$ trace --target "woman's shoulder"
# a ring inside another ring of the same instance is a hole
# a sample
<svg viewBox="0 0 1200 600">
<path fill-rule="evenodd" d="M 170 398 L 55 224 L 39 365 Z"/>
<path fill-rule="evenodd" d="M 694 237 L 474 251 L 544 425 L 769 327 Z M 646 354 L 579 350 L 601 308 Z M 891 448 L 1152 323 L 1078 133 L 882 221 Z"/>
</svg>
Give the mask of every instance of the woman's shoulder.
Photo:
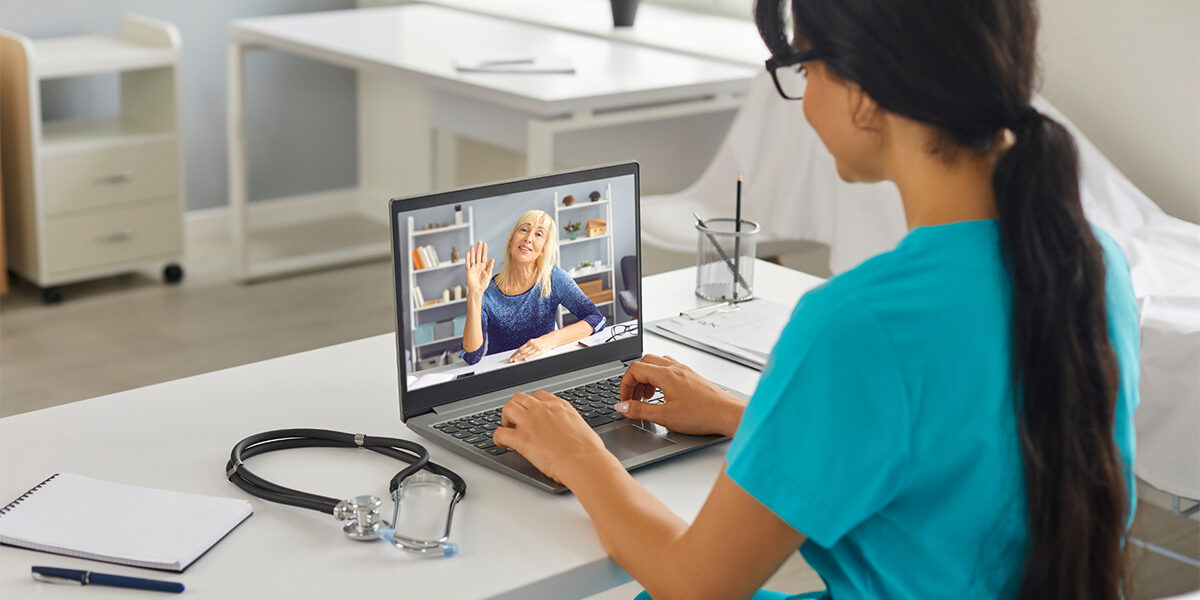
<svg viewBox="0 0 1200 600">
<path fill-rule="evenodd" d="M 552 292 L 557 293 L 561 290 L 565 290 L 577 286 L 574 278 L 558 265 L 554 265 L 551 269 L 551 278 Z"/>
<path fill-rule="evenodd" d="M 871 320 L 867 309 L 855 287 L 835 278 L 804 294 L 795 307 L 788 323 L 791 327 L 793 336 L 803 339 L 814 339 L 819 335 L 840 334 L 861 327 L 863 319 Z"/>
<path fill-rule="evenodd" d="M 489 282 L 483 293 L 484 305 L 504 302 L 508 297 L 500 290 L 495 275 Z"/>
</svg>

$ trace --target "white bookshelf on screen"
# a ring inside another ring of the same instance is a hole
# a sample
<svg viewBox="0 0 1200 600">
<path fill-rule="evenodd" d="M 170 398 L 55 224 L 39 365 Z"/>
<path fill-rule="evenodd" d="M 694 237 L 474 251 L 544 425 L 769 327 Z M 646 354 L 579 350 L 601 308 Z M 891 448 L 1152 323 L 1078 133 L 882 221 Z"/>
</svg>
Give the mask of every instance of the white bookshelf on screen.
<svg viewBox="0 0 1200 600">
<path fill-rule="evenodd" d="M 173 24 L 129 14 L 121 20 L 114 35 L 87 35 L 34 39 L 9 31 L 0 31 L 0 136 L 2 140 L 4 196 L 11 269 L 42 289 L 45 302 L 61 301 L 63 284 L 152 267 L 162 267 L 163 278 L 170 284 L 182 279 L 182 229 L 184 198 L 179 117 L 179 80 L 180 36 Z M 115 74 L 119 81 L 119 113 L 111 116 L 45 120 L 42 115 L 41 83 L 47 80 Z"/>
<path fill-rule="evenodd" d="M 606 289 L 613 289 L 614 299 L 595 304 L 610 326 L 615 321 L 615 260 L 613 242 L 613 230 L 611 184 L 605 186 L 605 194 L 598 200 L 593 202 L 587 197 L 577 198 L 571 206 L 563 206 L 557 191 L 554 198 L 555 221 L 559 229 L 558 233 L 561 258 L 563 249 L 577 246 L 594 250 L 591 261 L 603 261 L 602 265 L 580 268 L 576 265 L 561 265 L 576 281 L 601 279 Z M 586 225 L 588 220 L 600 217 L 605 218 L 605 233 L 599 236 L 587 237 Z M 562 228 L 566 225 L 566 221 L 576 221 L 581 223 L 581 229 L 574 240 L 569 239 L 569 235 Z M 569 311 L 560 305 L 557 316 L 558 327 L 562 328 L 564 315 L 570 315 Z"/>
<path fill-rule="evenodd" d="M 425 370 L 432 367 L 421 368 L 420 361 L 448 352 L 451 357 L 456 356 L 461 347 L 461 335 L 443 336 L 417 343 L 417 330 L 420 325 L 447 321 L 466 314 L 465 283 L 465 255 L 475 238 L 473 207 L 463 209 L 463 222 L 427 229 L 417 229 L 414 216 L 407 216 L 407 245 L 409 256 L 405 257 L 409 265 L 409 291 L 408 312 L 409 334 L 413 342 L 410 360 L 414 371 Z M 428 289 L 428 282 L 439 275 L 442 281 L 450 280 L 464 288 L 463 298 L 442 301 L 442 289 Z M 431 245 L 436 249 L 439 261 L 437 265 L 418 269 L 412 256 L 413 249 Z M 422 299 L 433 303 L 419 305 L 413 298 L 419 289 Z M 457 247 L 460 255 L 458 260 L 451 260 L 453 247 Z"/>
</svg>

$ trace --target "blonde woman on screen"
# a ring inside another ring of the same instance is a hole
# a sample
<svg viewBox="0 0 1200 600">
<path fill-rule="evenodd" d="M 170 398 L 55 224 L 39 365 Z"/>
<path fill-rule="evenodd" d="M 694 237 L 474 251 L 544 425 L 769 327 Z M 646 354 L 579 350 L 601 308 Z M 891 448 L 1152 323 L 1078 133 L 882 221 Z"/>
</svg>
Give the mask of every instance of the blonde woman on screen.
<svg viewBox="0 0 1200 600">
<path fill-rule="evenodd" d="M 528 210 L 518 218 L 508 237 L 500 272 L 493 278 L 494 258 L 489 260 L 487 244 L 480 241 L 470 247 L 465 257 L 467 285 L 467 318 L 464 330 L 462 357 L 470 364 L 478 363 L 485 355 L 513 351 L 508 362 L 518 362 L 537 357 L 557 347 L 577 341 L 601 330 L 606 322 L 596 307 L 566 272 L 558 266 L 558 243 L 554 220 L 543 210 Z M 561 329 L 557 328 L 557 312 L 560 305 L 566 307 L 579 321 Z"/>
</svg>

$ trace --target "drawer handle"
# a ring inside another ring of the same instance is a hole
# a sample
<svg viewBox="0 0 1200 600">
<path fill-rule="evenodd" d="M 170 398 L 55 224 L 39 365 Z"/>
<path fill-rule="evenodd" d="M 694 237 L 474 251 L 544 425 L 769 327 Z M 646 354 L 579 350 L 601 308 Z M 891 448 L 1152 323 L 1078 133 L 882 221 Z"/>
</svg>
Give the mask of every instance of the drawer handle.
<svg viewBox="0 0 1200 600">
<path fill-rule="evenodd" d="M 131 170 L 121 172 L 94 178 L 94 183 L 101 184 L 118 184 L 132 182 L 135 178 L 135 173 Z"/>
<path fill-rule="evenodd" d="M 119 232 L 101 235 L 96 237 L 95 240 L 98 243 L 116 243 L 128 241 L 134 239 L 136 235 L 136 231 L 131 229 Z"/>
</svg>

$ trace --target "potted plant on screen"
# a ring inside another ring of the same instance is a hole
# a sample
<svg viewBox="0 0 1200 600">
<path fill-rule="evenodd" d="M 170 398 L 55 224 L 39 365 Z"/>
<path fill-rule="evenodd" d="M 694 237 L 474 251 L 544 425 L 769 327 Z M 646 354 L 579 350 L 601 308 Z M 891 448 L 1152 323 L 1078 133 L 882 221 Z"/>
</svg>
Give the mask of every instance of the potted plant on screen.
<svg viewBox="0 0 1200 600">
<path fill-rule="evenodd" d="M 568 224 L 563 227 L 564 230 L 567 234 L 569 240 L 573 241 L 577 238 L 577 234 L 581 228 L 581 222 L 570 222 L 569 220 Z"/>
</svg>

